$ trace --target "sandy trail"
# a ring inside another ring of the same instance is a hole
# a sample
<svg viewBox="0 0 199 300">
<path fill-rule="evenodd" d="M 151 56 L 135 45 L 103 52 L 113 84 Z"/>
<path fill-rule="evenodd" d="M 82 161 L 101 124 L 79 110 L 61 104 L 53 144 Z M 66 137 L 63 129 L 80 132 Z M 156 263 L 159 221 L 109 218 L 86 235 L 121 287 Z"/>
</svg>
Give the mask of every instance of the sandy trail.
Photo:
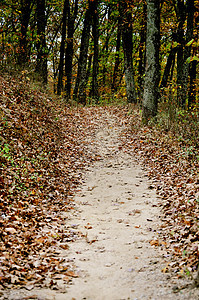
<svg viewBox="0 0 199 300">
<path fill-rule="evenodd" d="M 56 296 L 55 299 L 117 300 L 128 299 L 192 299 L 190 292 L 174 294 L 172 288 L 175 284 L 175 279 L 171 279 L 169 275 L 161 272 L 162 268 L 166 266 L 162 253 L 150 245 L 150 241 L 158 240 L 158 229 L 160 211 L 157 204 L 158 200 L 155 191 L 151 188 L 151 184 L 142 168 L 133 157 L 120 150 L 119 134 L 122 128 L 114 123 L 113 118 L 107 113 L 106 121 L 108 121 L 106 126 L 102 122 L 102 126 L 96 133 L 93 147 L 102 155 L 102 160 L 96 162 L 87 175 L 85 181 L 75 199 L 79 213 L 71 218 L 71 225 L 75 225 L 87 237 L 81 239 L 72 245 L 69 256 L 77 267 L 76 272 L 80 275 L 67 290 L 66 294 Z"/>
<path fill-rule="evenodd" d="M 70 244 L 70 248 L 67 254 L 68 260 L 74 264 L 76 273 L 79 277 L 74 279 L 62 292 L 42 289 L 31 291 L 31 295 L 36 294 L 42 299 L 53 300 L 90 300 L 155 299 L 198 299 L 186 289 L 178 293 L 173 293 L 173 288 L 178 280 L 160 271 L 166 266 L 167 259 L 163 258 L 164 254 L 149 243 L 158 239 L 158 228 L 160 211 L 158 205 L 158 199 L 143 169 L 137 162 L 135 158 L 124 152 L 120 148 L 119 134 L 123 127 L 114 123 L 114 118 L 107 114 L 106 121 L 102 120 L 100 128 L 96 131 L 95 136 L 91 138 L 91 148 L 100 153 L 103 158 L 93 165 L 86 175 L 84 183 L 75 197 L 76 209 L 69 219 L 69 226 L 84 234 L 75 242 Z"/>
</svg>

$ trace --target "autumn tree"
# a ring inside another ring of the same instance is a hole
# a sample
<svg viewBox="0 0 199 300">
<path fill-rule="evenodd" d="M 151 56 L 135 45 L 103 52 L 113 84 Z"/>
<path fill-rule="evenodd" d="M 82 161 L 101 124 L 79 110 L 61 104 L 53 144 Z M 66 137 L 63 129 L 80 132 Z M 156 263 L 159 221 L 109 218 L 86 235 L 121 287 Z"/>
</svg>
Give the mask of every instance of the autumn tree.
<svg viewBox="0 0 199 300">
<path fill-rule="evenodd" d="M 92 80 L 92 82 L 90 96 L 95 100 L 97 104 L 99 99 L 98 83 L 98 79 L 99 61 L 99 23 L 98 4 L 98 0 L 95 0 L 91 2 L 91 6 L 92 24 L 92 33 L 94 48 L 93 53 L 94 51 L 93 60 Z"/>
<path fill-rule="evenodd" d="M 187 89 L 189 69 L 189 65 L 187 60 L 191 53 L 191 47 L 186 44 L 192 39 L 193 33 L 193 28 L 194 6 L 194 0 L 187 0 L 186 3 L 181 0 L 176 0 L 174 6 L 175 4 L 175 9 L 178 22 L 178 26 L 176 34 L 176 41 L 178 42 L 177 57 L 177 75 L 178 97 L 178 101 L 181 106 L 185 106 L 186 102 L 187 94 Z M 186 31 L 185 28 L 185 21 L 186 23 Z"/>
<path fill-rule="evenodd" d="M 32 8 L 33 8 L 34 0 L 20 0 L 18 4 L 19 4 L 19 9 L 20 13 L 19 16 L 20 24 L 19 43 L 17 53 L 18 53 L 17 58 L 18 58 L 17 61 L 18 65 L 20 68 L 24 68 L 28 63 L 30 57 L 28 41 L 28 36 L 27 32 L 31 14 Z"/>
<path fill-rule="evenodd" d="M 36 10 L 37 30 L 37 41 L 36 45 L 37 49 L 36 71 L 39 80 L 40 80 L 45 84 L 47 84 L 47 52 L 48 52 L 46 44 L 46 37 L 45 37 L 47 21 L 46 10 L 45 0 L 37 0 L 36 5 Z"/>
<path fill-rule="evenodd" d="M 132 102 L 136 103 L 136 93 L 134 79 L 133 61 L 132 54 L 133 50 L 132 33 L 132 22 L 133 24 L 132 18 L 131 5 L 131 1 L 126 1 L 124 0 L 120 2 L 119 3 L 120 16 L 122 17 L 122 42 L 124 54 L 124 67 L 125 71 L 126 89 L 127 99 L 128 103 L 132 103 Z"/>
<path fill-rule="evenodd" d="M 61 38 L 60 53 L 60 57 L 58 71 L 58 76 L 57 93 L 59 95 L 61 95 L 61 91 L 63 90 L 63 79 L 64 61 L 65 46 L 66 38 L 66 26 L 68 14 L 69 8 L 69 0 L 65 0 L 64 3 L 63 13 L 62 20 L 62 27 Z"/>
<path fill-rule="evenodd" d="M 143 120 L 146 124 L 152 117 L 155 117 L 157 113 L 158 102 L 159 92 L 159 80 L 160 76 L 159 57 L 160 33 L 160 4 L 159 0 L 147 0 L 147 24 L 146 47 L 146 62 L 145 81 L 144 85 L 143 106 Z"/>
<path fill-rule="evenodd" d="M 83 29 L 81 39 L 80 54 L 78 64 L 78 70 L 77 75 L 76 82 L 73 95 L 74 95 L 74 99 L 84 104 L 86 103 L 86 90 L 87 78 L 86 73 L 87 61 L 89 45 L 90 34 L 91 24 L 91 11 L 90 2 L 89 0 L 89 5 L 86 11 L 84 19 Z"/>
<path fill-rule="evenodd" d="M 75 21 L 77 16 L 78 10 L 78 0 L 74 0 L 72 6 L 69 0 L 68 6 L 67 19 L 67 43 L 65 53 L 65 70 L 66 80 L 65 89 L 66 99 L 68 99 L 71 97 L 72 79 L 73 55 L 74 57 L 74 41 L 75 25 Z"/>
<path fill-rule="evenodd" d="M 117 89 L 118 88 L 117 81 L 119 73 L 119 66 L 121 62 L 120 54 L 121 44 L 122 30 L 121 32 L 122 19 L 120 15 L 118 16 L 117 25 L 117 34 L 116 43 L 115 60 L 113 75 L 112 84 L 111 88 L 114 93 Z"/>
</svg>

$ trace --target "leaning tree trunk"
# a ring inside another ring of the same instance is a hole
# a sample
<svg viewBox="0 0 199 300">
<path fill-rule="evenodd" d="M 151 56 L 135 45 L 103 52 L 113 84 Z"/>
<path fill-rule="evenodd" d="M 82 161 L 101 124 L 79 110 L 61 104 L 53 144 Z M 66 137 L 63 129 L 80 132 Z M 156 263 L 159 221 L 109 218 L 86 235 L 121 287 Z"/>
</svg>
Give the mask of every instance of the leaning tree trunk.
<svg viewBox="0 0 199 300">
<path fill-rule="evenodd" d="M 38 39 L 37 46 L 37 54 L 36 69 L 36 73 L 41 81 L 45 84 L 47 84 L 47 50 L 45 34 L 46 25 L 47 21 L 45 13 L 46 11 L 45 0 L 37 0 L 37 10 L 36 8 L 37 14 L 37 35 Z"/>
<path fill-rule="evenodd" d="M 146 49 L 146 67 L 144 88 L 143 103 L 143 122 L 147 124 L 149 120 L 157 115 L 157 111 L 159 92 L 159 80 L 160 76 L 159 58 L 160 33 L 160 0 L 147 0 L 147 26 Z"/>
<path fill-rule="evenodd" d="M 132 15 L 131 11 L 128 6 L 126 1 L 122 0 L 119 4 L 120 14 L 122 17 L 122 37 L 124 56 L 125 79 L 126 81 L 126 89 L 127 99 L 128 103 L 136 103 L 136 95 L 134 79 L 133 64 L 132 53 L 133 49 L 132 34 Z"/>
<path fill-rule="evenodd" d="M 175 62 L 175 58 L 177 50 L 177 48 L 171 48 L 171 49 L 168 56 L 166 65 L 164 71 L 162 79 L 160 86 L 160 89 L 162 89 L 166 87 L 168 83 L 169 75 L 170 75 L 172 71 L 172 67 Z"/>
</svg>

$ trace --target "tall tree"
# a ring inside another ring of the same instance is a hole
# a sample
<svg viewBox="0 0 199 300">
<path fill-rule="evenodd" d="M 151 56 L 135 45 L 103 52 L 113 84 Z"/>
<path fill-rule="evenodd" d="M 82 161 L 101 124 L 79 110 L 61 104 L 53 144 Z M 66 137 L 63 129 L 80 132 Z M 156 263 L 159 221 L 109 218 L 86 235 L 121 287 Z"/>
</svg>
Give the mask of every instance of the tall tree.
<svg viewBox="0 0 199 300">
<path fill-rule="evenodd" d="M 160 36 L 160 0 L 147 0 L 147 24 L 146 47 L 146 66 L 144 87 L 143 104 L 143 122 L 146 123 L 153 117 L 155 117 L 157 113 L 158 100 L 159 94 L 159 81 L 160 75 L 159 58 Z"/>
<path fill-rule="evenodd" d="M 29 23 L 32 7 L 34 0 L 20 0 L 19 6 L 20 12 L 20 18 L 19 16 L 20 22 L 20 37 L 19 41 L 18 58 L 17 63 L 18 61 L 18 65 L 20 68 L 24 68 L 28 63 L 29 57 L 28 42 L 27 31 Z"/>
<path fill-rule="evenodd" d="M 128 103 L 136 103 L 136 93 L 134 79 L 133 63 L 132 54 L 133 48 L 132 33 L 133 35 L 132 28 L 132 22 L 133 24 L 132 18 L 131 5 L 131 1 L 127 1 L 123 0 L 119 2 L 119 6 L 120 14 L 122 17 L 122 42 L 124 54 L 124 63 L 125 73 L 126 89 L 127 99 Z"/>
<path fill-rule="evenodd" d="M 78 100 L 80 103 L 85 104 L 86 102 L 86 94 L 87 74 L 86 70 L 87 64 L 88 51 L 89 45 L 90 33 L 91 25 L 91 21 L 90 4 L 91 0 L 89 0 L 88 3 L 88 7 L 85 14 L 84 21 L 83 29 L 81 39 L 80 54 L 78 64 L 78 69 L 75 87 L 73 96 L 75 100 L 79 99 Z"/>
<path fill-rule="evenodd" d="M 61 91 L 63 90 L 63 77 L 64 59 L 65 48 L 66 34 L 66 23 L 68 15 L 67 13 L 69 9 L 69 0 L 65 0 L 64 3 L 63 13 L 62 20 L 62 32 L 61 37 L 60 54 L 60 58 L 58 72 L 58 76 L 57 93 L 59 95 L 61 95 Z"/>
<path fill-rule="evenodd" d="M 185 2 L 182 0 L 175 0 L 175 9 L 178 22 L 178 25 L 176 37 L 176 41 L 178 42 L 177 59 L 177 73 L 178 101 L 179 105 L 184 106 L 186 105 L 187 93 L 187 89 L 189 69 L 189 65 L 187 59 L 190 55 L 191 51 L 191 47 L 185 46 L 191 39 L 193 35 L 193 28 L 194 6 L 194 0 L 188 0 Z M 186 30 L 184 29 L 186 24 Z"/>
<path fill-rule="evenodd" d="M 36 72 L 39 77 L 44 84 L 47 84 L 47 55 L 46 36 L 45 38 L 47 20 L 46 13 L 46 7 L 45 0 L 37 0 L 36 7 L 37 30 L 37 45 L 36 43 L 37 49 L 37 55 L 36 68 Z"/>
<path fill-rule="evenodd" d="M 119 52 L 120 54 L 121 40 L 121 23 L 122 19 L 120 15 L 118 16 L 117 27 L 117 33 L 116 46 L 115 61 L 113 75 L 112 85 L 111 87 L 113 92 L 115 92 L 117 89 L 117 80 L 119 69 L 120 61 L 120 57 Z"/>
<path fill-rule="evenodd" d="M 144 0 L 143 7 L 143 12 L 141 16 L 140 29 L 140 37 L 139 54 L 138 73 L 138 83 L 139 89 L 138 94 L 139 92 L 139 98 L 142 98 L 143 94 L 144 77 L 146 58 L 146 47 L 145 49 L 146 43 L 146 36 L 147 18 L 147 6 Z"/>
<path fill-rule="evenodd" d="M 177 49 L 177 47 L 172 47 L 170 51 L 168 56 L 166 65 L 164 71 L 161 82 L 160 87 L 160 89 L 162 89 L 166 87 L 168 82 L 169 76 L 170 74 L 171 76 L 171 72 L 173 68 L 172 67 L 174 66 Z"/>
<path fill-rule="evenodd" d="M 98 0 L 93 0 L 91 3 L 91 7 L 90 11 L 92 16 L 92 34 L 94 42 L 94 47 L 93 66 L 92 81 L 91 92 L 90 94 L 93 99 L 95 99 L 96 103 L 98 103 L 99 98 L 98 83 L 98 79 L 99 59 L 99 44 L 98 46 L 99 40 L 99 24 L 98 5 Z"/>
<path fill-rule="evenodd" d="M 68 16 L 67 21 L 68 19 L 67 25 L 68 29 L 67 36 L 67 44 L 65 54 L 65 73 L 67 81 L 66 82 L 65 89 L 66 97 L 67 101 L 70 97 L 71 93 L 72 69 L 72 68 L 74 49 L 74 42 L 75 24 L 75 20 L 77 16 L 78 10 L 78 0 L 75 0 L 75 1 L 71 7 L 70 3 L 69 1 L 68 12 Z"/>
</svg>

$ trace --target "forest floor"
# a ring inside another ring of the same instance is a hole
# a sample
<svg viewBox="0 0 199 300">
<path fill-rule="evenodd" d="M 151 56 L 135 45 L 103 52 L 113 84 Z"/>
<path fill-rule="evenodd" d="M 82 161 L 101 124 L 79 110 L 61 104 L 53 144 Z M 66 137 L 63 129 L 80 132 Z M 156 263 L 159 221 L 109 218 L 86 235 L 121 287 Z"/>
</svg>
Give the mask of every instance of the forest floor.
<svg viewBox="0 0 199 300">
<path fill-rule="evenodd" d="M 2 299 L 18 299 L 75 300 L 86 299 L 90 300 L 153 299 L 199 299 L 199 289 L 186 288 L 191 282 L 187 277 L 169 273 L 169 267 L 168 252 L 160 244 L 161 234 L 160 230 L 162 223 L 161 219 L 162 213 L 160 206 L 160 199 L 156 193 L 152 181 L 148 178 L 146 170 L 140 157 L 131 150 L 127 151 L 123 144 L 122 137 L 127 122 L 114 113 L 114 108 L 107 110 L 103 108 L 93 109 L 88 108 L 87 112 L 90 116 L 93 129 L 84 137 L 89 152 L 98 156 L 97 160 L 84 171 L 82 184 L 77 187 L 73 199 L 74 206 L 71 212 L 60 212 L 62 219 L 66 220 L 65 226 L 71 230 L 76 238 L 68 243 L 69 248 L 53 254 L 60 261 L 66 261 L 72 268 L 63 275 L 58 274 L 53 279 L 57 281 L 56 285 L 48 288 L 31 285 L 21 289 L 12 289 L 2 294 Z"/>
<path fill-rule="evenodd" d="M 39 299 L 44 300 L 75 300 L 168 299 L 199 299 L 199 289 L 191 287 L 197 269 L 199 253 L 198 241 L 199 198 L 198 113 L 192 113 L 190 118 L 178 118 L 177 126 L 173 131 L 167 127 L 143 126 L 138 108 L 122 105 L 95 107 L 69 107 L 60 99 L 50 97 L 29 82 L 23 74 L 16 78 L 7 75 L 0 78 L 0 236 L 0 299 L 19 300 Z"/>
</svg>

